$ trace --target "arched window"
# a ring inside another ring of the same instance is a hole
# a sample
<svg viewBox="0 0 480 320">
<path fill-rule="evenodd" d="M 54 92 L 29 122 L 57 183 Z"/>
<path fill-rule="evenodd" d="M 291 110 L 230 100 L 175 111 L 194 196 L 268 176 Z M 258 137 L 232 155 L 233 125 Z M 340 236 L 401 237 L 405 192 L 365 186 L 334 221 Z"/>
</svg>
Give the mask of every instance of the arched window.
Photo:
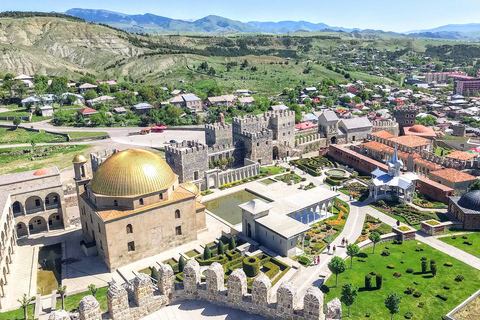
<svg viewBox="0 0 480 320">
<path fill-rule="evenodd" d="M 162 200 L 163 200 L 163 193 L 160 193 L 159 195 L 159 199 Z"/>
<path fill-rule="evenodd" d="M 144 204 L 144 202 L 143 198 L 140 198 L 139 200 L 139 204 L 142 205 Z"/>
<path fill-rule="evenodd" d="M 131 224 L 129 224 L 126 226 L 126 230 L 127 234 L 129 234 L 133 233 L 133 228 Z"/>
<path fill-rule="evenodd" d="M 114 206 L 118 206 L 118 201 L 116 200 L 114 200 Z"/>
<path fill-rule="evenodd" d="M 179 219 L 180 217 L 180 210 L 177 209 L 175 212 L 175 219 Z"/>
</svg>

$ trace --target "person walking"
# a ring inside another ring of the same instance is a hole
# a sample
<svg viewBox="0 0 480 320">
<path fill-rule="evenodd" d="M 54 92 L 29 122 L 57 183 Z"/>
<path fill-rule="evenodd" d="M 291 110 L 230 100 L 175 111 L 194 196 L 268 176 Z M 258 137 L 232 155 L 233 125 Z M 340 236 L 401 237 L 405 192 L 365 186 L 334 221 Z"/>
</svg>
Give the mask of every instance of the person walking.
<svg viewBox="0 0 480 320">
<path fill-rule="evenodd" d="M 317 258 L 317 263 L 319 266 L 320 262 L 320 254 Z"/>
<path fill-rule="evenodd" d="M 345 242 L 345 238 L 342 238 L 341 245 L 344 246 Z"/>
<path fill-rule="evenodd" d="M 327 245 L 328 254 L 330 254 L 330 245 Z"/>
<path fill-rule="evenodd" d="M 334 255 L 336 251 L 336 247 L 334 244 L 333 249 L 333 253 Z"/>
<path fill-rule="evenodd" d="M 345 240 L 345 246 L 348 246 L 348 240 Z"/>
</svg>

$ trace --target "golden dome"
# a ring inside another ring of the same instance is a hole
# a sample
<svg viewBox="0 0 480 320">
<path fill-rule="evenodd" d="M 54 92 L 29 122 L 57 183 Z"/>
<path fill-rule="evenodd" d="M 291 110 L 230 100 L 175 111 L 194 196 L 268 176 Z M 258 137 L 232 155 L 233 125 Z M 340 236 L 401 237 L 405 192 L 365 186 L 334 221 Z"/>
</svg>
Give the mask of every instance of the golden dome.
<svg viewBox="0 0 480 320">
<path fill-rule="evenodd" d="M 176 177 L 169 165 L 160 157 L 148 151 L 135 149 L 128 149 L 114 154 L 101 164 L 95 173 L 91 181 L 91 190 L 95 193 L 110 196 L 133 196 L 153 193 L 168 188 L 176 181 Z"/>
<path fill-rule="evenodd" d="M 190 182 L 185 182 L 181 184 L 178 186 L 182 187 L 188 191 L 189 191 L 194 194 L 195 194 L 195 198 L 197 201 L 201 201 L 202 198 L 201 193 L 201 192 L 195 184 Z"/>
<path fill-rule="evenodd" d="M 74 163 L 83 163 L 87 162 L 87 160 L 83 155 L 77 154 L 72 161 Z"/>
</svg>

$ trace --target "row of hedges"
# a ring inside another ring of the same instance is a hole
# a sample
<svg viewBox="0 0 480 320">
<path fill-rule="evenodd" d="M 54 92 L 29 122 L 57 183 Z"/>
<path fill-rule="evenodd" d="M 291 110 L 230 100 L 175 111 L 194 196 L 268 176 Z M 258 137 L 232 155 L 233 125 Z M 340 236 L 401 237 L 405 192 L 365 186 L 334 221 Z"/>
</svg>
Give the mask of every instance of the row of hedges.
<svg viewBox="0 0 480 320">
<path fill-rule="evenodd" d="M 319 156 L 314 156 L 316 157 L 308 158 L 304 158 L 290 161 L 290 164 L 294 165 L 310 174 L 310 175 L 315 176 L 319 176 L 320 174 L 319 169 L 326 167 L 335 167 L 335 168 L 339 165 L 335 162 L 331 161 L 327 158 Z"/>
<path fill-rule="evenodd" d="M 251 181 L 257 180 L 261 178 L 265 177 L 268 175 L 265 173 L 261 173 L 263 174 L 256 175 L 251 177 L 236 181 L 230 183 L 224 184 L 220 186 L 219 187 L 220 190 L 225 190 L 225 189 L 240 185 Z"/>
<path fill-rule="evenodd" d="M 331 185 L 338 186 L 342 184 L 344 182 L 350 179 L 351 178 L 345 177 L 327 176 L 326 178 L 326 182 Z"/>
</svg>

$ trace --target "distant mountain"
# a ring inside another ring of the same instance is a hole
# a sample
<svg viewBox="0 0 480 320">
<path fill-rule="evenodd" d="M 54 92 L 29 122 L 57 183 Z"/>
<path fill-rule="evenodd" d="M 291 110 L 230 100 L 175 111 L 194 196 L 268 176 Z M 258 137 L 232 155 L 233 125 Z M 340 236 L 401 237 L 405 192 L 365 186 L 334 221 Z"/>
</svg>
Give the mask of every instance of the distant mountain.
<svg viewBox="0 0 480 320">
<path fill-rule="evenodd" d="M 480 23 L 472 23 L 468 24 L 451 24 L 442 26 L 435 28 L 424 30 L 419 30 L 406 32 L 407 36 L 418 37 L 439 38 L 443 39 L 464 40 L 480 40 Z"/>
<path fill-rule="evenodd" d="M 256 28 L 246 23 L 212 15 L 194 21 L 174 19 L 169 18 L 148 13 L 140 15 L 132 15 L 100 9 L 87 9 L 75 8 L 66 11 L 65 14 L 71 15 L 92 22 L 102 23 L 131 32 L 163 32 L 180 31 L 203 32 L 215 33 L 230 32 L 261 32 Z"/>
<path fill-rule="evenodd" d="M 300 30 L 307 31 L 316 31 L 331 28 L 327 24 L 321 23 L 317 23 L 317 24 L 304 21 L 291 21 L 269 22 L 251 21 L 247 23 L 265 32 L 274 33 L 286 33 L 300 31 Z"/>
</svg>

